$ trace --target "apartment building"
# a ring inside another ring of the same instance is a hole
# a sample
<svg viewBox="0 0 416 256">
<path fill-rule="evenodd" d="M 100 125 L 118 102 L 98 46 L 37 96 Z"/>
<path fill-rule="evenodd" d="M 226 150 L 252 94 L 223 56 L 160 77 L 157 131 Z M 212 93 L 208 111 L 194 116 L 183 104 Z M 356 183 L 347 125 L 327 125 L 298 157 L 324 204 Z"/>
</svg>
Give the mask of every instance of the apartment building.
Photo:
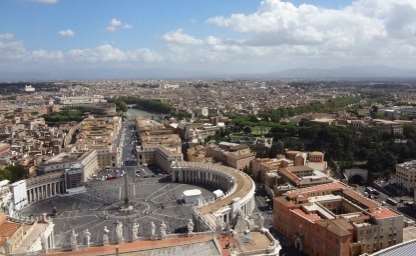
<svg viewBox="0 0 416 256">
<path fill-rule="evenodd" d="M 100 168 L 99 163 L 100 159 L 97 150 L 92 150 L 82 153 L 62 153 L 44 162 L 39 166 L 38 173 L 40 176 L 50 173 L 63 171 L 65 176 L 65 180 L 66 188 L 72 188 L 80 186 L 84 183 L 95 174 L 97 173 Z"/>
<path fill-rule="evenodd" d="M 250 166 L 250 162 L 255 159 L 255 155 L 250 149 L 247 145 L 245 145 L 234 143 L 225 142 L 221 142 L 217 145 L 213 144 L 208 145 L 206 149 L 207 153 L 206 152 L 207 157 L 212 157 L 215 161 L 223 163 L 223 164 L 234 168 L 240 170 L 248 170 Z"/>
<path fill-rule="evenodd" d="M 100 168 L 121 166 L 120 129 L 121 131 L 121 118 L 117 116 L 111 117 L 98 117 L 90 116 L 81 122 L 80 131 L 77 136 L 76 150 L 82 152 L 93 150 L 96 150 L 97 154 L 98 162 Z"/>
<path fill-rule="evenodd" d="M 287 149 L 285 155 L 278 155 L 277 158 L 257 158 L 251 161 L 251 172 L 255 180 L 264 184 L 266 190 L 271 196 L 280 195 L 285 192 L 299 188 L 333 182 L 326 174 L 327 164 L 324 160 L 324 154 L 320 152 L 311 152 L 289 151 Z"/>
<path fill-rule="evenodd" d="M 411 160 L 413 161 L 410 161 L 398 164 L 396 166 L 395 182 L 399 185 L 404 189 L 410 192 L 415 190 L 416 184 L 416 160 Z"/>
<path fill-rule="evenodd" d="M 160 123 L 153 120 L 140 118 L 136 120 L 136 124 L 139 135 L 139 146 L 136 147 L 138 162 L 139 165 L 157 165 L 165 171 L 169 171 L 172 162 L 183 160 L 182 149 L 182 142 L 180 138 L 171 127 L 167 127 Z"/>
<path fill-rule="evenodd" d="M 351 188 L 339 182 L 319 185 L 287 192 L 282 196 L 274 198 L 273 224 L 276 229 L 288 238 L 290 243 L 294 245 L 298 250 L 312 256 L 355 256 L 376 251 L 403 242 L 403 216 L 395 211 L 380 205 L 356 192 Z"/>
</svg>

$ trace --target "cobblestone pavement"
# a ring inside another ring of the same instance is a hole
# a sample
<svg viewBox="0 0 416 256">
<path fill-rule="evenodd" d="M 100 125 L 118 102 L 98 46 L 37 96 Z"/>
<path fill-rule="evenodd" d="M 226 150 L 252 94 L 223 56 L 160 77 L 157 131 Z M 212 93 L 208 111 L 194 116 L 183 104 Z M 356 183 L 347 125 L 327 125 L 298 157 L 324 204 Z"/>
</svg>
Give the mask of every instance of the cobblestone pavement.
<svg viewBox="0 0 416 256">
<path fill-rule="evenodd" d="M 123 206 L 124 198 L 123 178 L 105 181 L 97 181 L 89 183 L 85 193 L 74 195 L 58 197 L 46 200 L 25 208 L 21 213 L 27 216 L 37 216 L 43 213 L 51 214 L 55 206 L 57 213 L 53 220 L 55 224 L 56 246 L 66 246 L 69 241 L 69 235 L 72 229 L 73 229 L 82 236 L 82 232 L 88 228 L 92 235 L 91 240 L 92 243 L 100 243 L 102 238 L 102 232 L 105 225 L 111 232 L 114 224 L 118 220 L 123 222 L 125 237 L 128 237 L 128 230 L 127 226 L 132 225 L 133 221 L 139 223 L 139 232 L 141 236 L 147 236 L 150 229 L 150 222 L 154 222 L 157 228 L 163 220 L 168 226 L 169 233 L 180 233 L 185 232 L 187 222 L 192 216 L 192 206 L 177 202 L 181 196 L 183 191 L 196 188 L 201 189 L 204 200 L 209 200 L 213 198 L 213 194 L 209 191 L 205 189 L 191 185 L 165 182 L 166 178 L 154 177 L 156 178 L 139 178 L 129 175 L 128 189 L 130 197 L 129 205 L 134 205 L 134 210 L 128 213 L 121 213 L 119 208 Z"/>
</svg>

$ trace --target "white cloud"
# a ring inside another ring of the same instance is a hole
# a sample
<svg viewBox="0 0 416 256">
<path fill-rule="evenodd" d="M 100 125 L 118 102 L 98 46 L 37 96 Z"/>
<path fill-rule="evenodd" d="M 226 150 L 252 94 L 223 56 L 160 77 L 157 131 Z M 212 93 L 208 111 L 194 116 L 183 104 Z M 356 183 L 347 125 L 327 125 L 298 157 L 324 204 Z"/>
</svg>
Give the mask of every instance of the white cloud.
<svg viewBox="0 0 416 256">
<path fill-rule="evenodd" d="M 107 31 L 110 32 L 114 32 L 121 29 L 131 29 L 132 27 L 132 25 L 125 23 L 120 20 L 116 18 L 112 18 L 109 23 L 109 24 L 106 28 Z"/>
<path fill-rule="evenodd" d="M 190 45 L 199 45 L 203 43 L 202 40 L 198 39 L 194 37 L 184 33 L 182 29 L 177 29 L 176 31 L 172 31 L 167 33 L 163 36 L 163 38 L 167 43 L 171 44 Z"/>
<path fill-rule="evenodd" d="M 70 59 L 79 62 L 88 62 L 92 63 L 101 62 L 157 62 L 162 60 L 162 57 L 157 53 L 148 49 L 144 48 L 137 49 L 131 50 L 122 50 L 113 46 L 110 44 L 104 44 L 94 48 L 74 49 L 68 51 L 67 56 Z"/>
<path fill-rule="evenodd" d="M 64 56 L 64 53 L 61 51 L 49 51 L 42 49 L 38 50 L 35 50 L 31 52 L 31 56 L 32 60 L 39 61 L 45 61 L 63 60 Z"/>
<path fill-rule="evenodd" d="M 38 49 L 32 50 L 26 49 L 22 42 L 15 39 L 14 35 L 10 33 L 6 33 L 4 34 L 0 34 L 0 63 L 9 63 L 11 59 L 16 63 L 43 62 L 52 63 L 58 61 L 61 63 L 105 63 L 119 62 L 132 63 L 154 63 L 162 61 L 163 57 L 158 53 L 146 48 L 140 48 L 128 50 L 120 49 L 110 44 L 105 44 L 97 46 L 93 48 L 88 48 L 70 49 L 65 51 L 61 50 L 56 50 Z"/>
<path fill-rule="evenodd" d="M 0 34 L 0 61 L 5 60 L 18 60 L 24 57 L 26 53 L 26 50 L 22 42 L 15 39 L 14 34 L 8 33 L 4 33 L 6 34 Z"/>
<path fill-rule="evenodd" d="M 65 29 L 67 30 L 62 30 L 57 33 L 62 37 L 72 37 L 76 34 L 75 33 L 74 31 L 70 29 Z"/>
<path fill-rule="evenodd" d="M 57 0 L 33 0 L 31 1 L 43 4 L 50 4 L 48 5 L 56 4 L 60 1 Z"/>
<path fill-rule="evenodd" d="M 5 34 L 0 34 L 0 40 L 10 40 L 14 39 L 14 34 L 8 33 L 3 33 Z"/>
<path fill-rule="evenodd" d="M 183 69 L 198 67 L 202 70 L 214 70 L 225 73 L 235 71 L 240 73 L 270 71 L 295 67 L 311 67 L 318 66 L 322 68 L 337 66 L 362 65 L 391 65 L 400 68 L 413 68 L 416 64 L 416 0 L 356 0 L 347 6 L 338 9 L 322 7 L 310 4 L 297 5 L 289 1 L 277 0 L 265 0 L 254 11 L 247 13 L 232 13 L 228 15 L 209 18 L 206 22 L 223 30 L 221 34 L 229 36 L 208 35 L 197 36 L 180 28 L 165 33 L 161 38 L 166 43 L 165 47 L 157 51 L 148 48 L 128 49 L 119 48 L 112 44 L 104 44 L 88 48 L 71 49 L 63 51 L 33 50 L 26 49 L 21 41 L 15 39 L 13 34 L 0 34 L 0 60 L 18 60 L 71 63 L 75 66 L 79 64 L 101 64 L 107 67 L 115 65 L 134 67 L 139 64 L 149 64 L 159 67 L 172 67 Z M 111 32 L 132 27 L 119 19 L 113 17 L 106 28 Z"/>
<path fill-rule="evenodd" d="M 220 16 L 209 18 L 208 23 L 239 33 L 243 39 L 237 45 L 271 51 L 278 56 L 282 57 L 297 53 L 303 53 L 305 57 L 315 58 L 319 55 L 322 59 L 337 58 L 341 66 L 343 60 L 362 60 L 370 56 L 374 62 L 378 58 L 382 61 L 389 56 L 393 58 L 414 58 L 416 43 L 416 1 L 412 0 L 356 0 L 350 5 L 340 9 L 324 8 L 309 4 L 296 5 L 288 1 L 276 0 L 264 0 L 255 12 L 246 14 L 242 13 L 235 13 L 228 16 Z M 281 53 L 276 49 L 286 49 Z"/>
<path fill-rule="evenodd" d="M 260 6 L 256 12 L 249 14 L 236 13 L 226 17 L 219 16 L 208 19 L 208 23 L 222 27 L 231 29 L 248 35 L 246 44 L 265 46 L 269 46 L 286 44 L 297 45 L 319 45 L 329 44 L 337 48 L 351 47 L 361 42 L 365 43 L 372 40 L 377 40 L 386 36 L 386 31 L 382 21 L 365 15 L 350 8 L 340 9 L 341 10 L 321 8 L 313 5 L 303 4 L 296 6 L 293 3 L 279 0 L 267 0 L 262 2 Z"/>
</svg>

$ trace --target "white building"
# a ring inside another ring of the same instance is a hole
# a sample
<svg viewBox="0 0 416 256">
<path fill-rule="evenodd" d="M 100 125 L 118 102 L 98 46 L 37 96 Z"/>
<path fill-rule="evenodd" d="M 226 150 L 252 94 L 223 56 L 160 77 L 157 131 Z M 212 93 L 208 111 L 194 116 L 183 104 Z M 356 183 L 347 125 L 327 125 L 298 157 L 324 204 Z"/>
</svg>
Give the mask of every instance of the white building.
<svg viewBox="0 0 416 256">
<path fill-rule="evenodd" d="M 2 180 L 4 181 L 0 181 L 0 213 L 10 214 L 9 213 L 9 211 L 12 200 L 12 194 L 9 187 L 9 180 Z"/>
<path fill-rule="evenodd" d="M 33 85 L 26 85 L 24 89 L 25 93 L 26 92 L 32 93 L 35 92 L 35 88 L 33 87 L 31 86 Z"/>
<path fill-rule="evenodd" d="M 61 97 L 59 100 L 61 105 L 81 105 L 88 104 L 105 103 L 107 102 L 102 95 L 95 95 L 91 96 L 85 96 Z"/>
<path fill-rule="evenodd" d="M 406 162 L 402 163 L 396 165 L 396 176 L 395 174 L 396 183 L 408 191 L 413 191 L 416 186 L 416 160 Z"/>
<path fill-rule="evenodd" d="M 14 207 L 14 210 L 18 211 L 25 207 L 28 203 L 27 192 L 26 180 L 20 180 L 10 185 L 10 189 L 12 193 L 12 203 Z"/>
<path fill-rule="evenodd" d="M 187 204 L 197 205 L 197 206 L 202 204 L 202 194 L 200 190 L 198 189 L 193 189 L 189 190 L 183 191 L 183 198 Z"/>
</svg>

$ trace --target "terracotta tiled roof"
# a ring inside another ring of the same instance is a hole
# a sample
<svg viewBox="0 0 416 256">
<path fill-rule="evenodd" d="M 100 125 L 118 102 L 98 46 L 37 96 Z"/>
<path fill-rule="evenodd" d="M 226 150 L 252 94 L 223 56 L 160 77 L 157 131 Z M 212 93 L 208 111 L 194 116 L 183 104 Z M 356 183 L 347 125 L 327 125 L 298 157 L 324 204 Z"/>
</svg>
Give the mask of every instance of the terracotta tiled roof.
<svg viewBox="0 0 416 256">
<path fill-rule="evenodd" d="M 380 205 L 375 201 L 369 199 L 356 192 L 350 188 L 343 190 L 344 197 L 345 196 L 348 198 L 352 199 L 357 202 L 369 209 L 378 208 Z"/>
<path fill-rule="evenodd" d="M 300 209 L 293 209 L 290 211 L 301 217 L 311 222 L 315 222 L 322 219 L 318 214 L 314 213 L 307 213 Z"/>
<path fill-rule="evenodd" d="M 386 208 L 378 208 L 370 211 L 370 215 L 375 218 L 378 219 L 383 219 L 395 217 L 399 216 L 399 214 L 390 209 Z"/>
<path fill-rule="evenodd" d="M 5 223 L 0 224 L 0 246 L 2 246 L 6 241 L 9 237 L 10 237 L 20 228 L 21 224 L 15 223 L 9 221 L 3 222 Z"/>
<path fill-rule="evenodd" d="M 291 198 L 295 198 L 298 196 L 303 195 L 308 197 L 308 194 L 320 192 L 329 191 L 333 191 L 342 190 L 348 187 L 345 185 L 339 182 L 333 182 L 331 183 L 323 184 L 315 186 L 299 189 L 287 192 L 288 197 Z"/>
</svg>

